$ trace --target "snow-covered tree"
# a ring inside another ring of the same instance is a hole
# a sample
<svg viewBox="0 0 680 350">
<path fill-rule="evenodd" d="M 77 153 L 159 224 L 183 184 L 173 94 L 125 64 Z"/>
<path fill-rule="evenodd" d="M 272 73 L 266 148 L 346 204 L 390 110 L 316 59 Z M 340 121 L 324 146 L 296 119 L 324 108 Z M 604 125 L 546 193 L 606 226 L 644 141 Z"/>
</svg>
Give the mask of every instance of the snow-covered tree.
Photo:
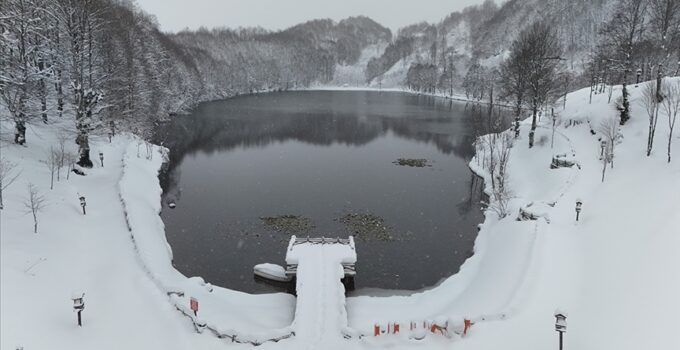
<svg viewBox="0 0 680 350">
<path fill-rule="evenodd" d="M 531 53 L 521 40 L 515 40 L 512 44 L 509 57 L 501 64 L 500 73 L 500 84 L 502 92 L 501 99 L 512 99 L 515 109 L 515 118 L 519 119 L 522 109 L 525 105 L 528 86 L 529 72 L 529 61 Z"/>
<path fill-rule="evenodd" d="M 85 167 L 93 167 L 90 157 L 89 134 L 96 126 L 94 114 L 98 112 L 96 108 L 103 96 L 101 88 L 106 75 L 101 63 L 98 46 L 103 36 L 103 17 L 106 7 L 105 2 L 98 0 L 60 0 L 55 5 L 55 15 L 61 25 L 68 42 L 64 51 L 66 57 L 65 62 L 69 84 L 72 95 L 72 103 L 75 114 L 75 121 L 77 132 L 76 142 L 79 147 L 79 165 Z"/>
<path fill-rule="evenodd" d="M 23 145 L 26 141 L 26 133 L 27 123 L 38 114 L 34 98 L 40 82 L 44 80 L 44 67 L 41 62 L 40 42 L 44 40 L 43 34 L 45 29 L 41 27 L 41 5 L 38 0 L 6 0 L 1 4 L 2 10 L 0 17 L 0 99 L 9 112 L 15 126 L 15 133 L 14 142 Z"/>
<path fill-rule="evenodd" d="M 617 117 L 610 117 L 605 119 L 598 125 L 597 130 L 603 137 L 604 147 L 602 157 L 603 166 L 602 175 L 602 182 L 604 182 L 606 169 L 608 164 L 613 168 L 614 166 L 614 161 L 615 147 L 620 137 L 619 132 L 620 123 Z"/>
<path fill-rule="evenodd" d="M 530 100 L 532 112 L 532 124 L 529 136 L 529 148 L 533 147 L 539 107 L 555 98 L 560 86 L 560 62 L 562 49 L 555 31 L 547 22 L 537 21 L 520 33 L 513 46 L 512 58 L 519 61 L 508 65 L 513 69 L 509 72 L 504 74 L 515 79 L 514 85 L 506 85 L 506 88 L 511 88 L 516 98 L 521 87 L 526 87 L 526 98 Z M 518 82 L 525 79 L 525 83 Z"/>
<path fill-rule="evenodd" d="M 644 39 L 646 15 L 648 0 L 619 0 L 615 8 L 614 15 L 604 27 L 600 33 L 601 41 L 598 49 L 599 53 L 596 59 L 604 61 L 612 70 L 620 73 L 622 85 L 622 102 L 619 109 L 620 113 L 620 122 L 623 126 L 630 117 L 629 104 L 629 94 L 627 88 L 629 74 L 633 71 L 634 61 L 640 61 L 637 54 L 641 52 L 640 47 Z"/>
</svg>

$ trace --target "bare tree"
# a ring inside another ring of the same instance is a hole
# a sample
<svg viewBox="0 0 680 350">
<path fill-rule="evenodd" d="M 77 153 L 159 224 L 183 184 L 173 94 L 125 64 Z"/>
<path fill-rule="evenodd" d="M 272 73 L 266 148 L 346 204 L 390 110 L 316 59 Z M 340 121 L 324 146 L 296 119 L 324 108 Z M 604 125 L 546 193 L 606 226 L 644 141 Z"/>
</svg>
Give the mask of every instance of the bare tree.
<svg viewBox="0 0 680 350">
<path fill-rule="evenodd" d="M 501 219 L 506 217 L 509 213 L 509 205 L 510 201 L 513 197 L 512 193 L 505 188 L 503 190 L 497 189 L 493 191 L 492 198 L 493 200 L 487 203 L 487 207 L 493 212 Z"/>
<path fill-rule="evenodd" d="M 659 106 L 659 102 L 657 98 L 657 87 L 656 83 L 649 81 L 651 82 L 647 82 L 643 88 L 643 95 L 640 101 L 648 115 L 649 119 L 648 135 L 646 155 L 650 157 L 653 147 L 653 142 L 655 134 L 658 118 Z"/>
<path fill-rule="evenodd" d="M 669 129 L 667 150 L 668 158 L 668 162 L 671 162 L 671 146 L 673 134 L 673 131 L 678 114 L 680 114 L 680 81 L 676 81 L 673 83 L 665 82 L 663 85 L 664 95 L 664 99 L 662 103 L 665 111 L 667 113 L 667 117 Z"/>
<path fill-rule="evenodd" d="M 60 157 L 59 150 L 55 149 L 54 147 L 50 147 L 50 148 L 46 155 L 46 160 L 42 161 L 46 166 L 50 172 L 50 190 L 53 190 L 54 177 L 58 170 L 59 166 Z"/>
<path fill-rule="evenodd" d="M 24 203 L 25 207 L 25 214 L 32 214 L 33 219 L 34 223 L 34 233 L 38 233 L 38 214 L 45 208 L 46 204 L 46 199 L 40 193 L 37 187 L 31 183 L 28 183 L 28 189 L 29 195 L 27 199 Z"/>
<path fill-rule="evenodd" d="M 620 123 L 623 125 L 630 118 L 629 111 L 629 93 L 627 87 L 628 73 L 632 72 L 632 61 L 635 51 L 636 46 L 642 41 L 645 28 L 645 23 L 647 4 L 647 0 L 619 0 L 615 7 L 615 11 L 612 18 L 604 27 L 601 32 L 602 42 L 599 49 L 601 55 L 608 63 L 612 64 L 612 69 L 622 72 L 622 101 L 619 108 L 620 114 Z"/>
<path fill-rule="evenodd" d="M 64 163 L 67 167 L 67 175 L 66 177 L 67 181 L 70 177 L 70 174 L 73 170 L 75 165 L 78 160 L 78 159 L 77 155 L 71 152 L 67 151 L 66 151 L 64 155 Z"/>
<path fill-rule="evenodd" d="M 43 75 L 41 69 L 35 64 L 38 51 L 36 39 L 41 37 L 39 6 L 34 0 L 9 0 L 0 3 L 2 10 L 0 17 L 0 73 L 0 100 L 7 108 L 15 126 L 15 133 L 14 142 L 23 145 L 26 140 L 26 125 L 36 112 L 32 97 Z"/>
<path fill-rule="evenodd" d="M 507 166 L 510 156 L 513 143 L 513 136 L 509 133 L 506 132 L 498 134 L 496 145 L 493 148 L 497 148 L 496 153 L 498 158 L 495 162 L 497 165 L 498 170 L 496 174 L 492 174 L 495 185 L 492 190 L 492 199 L 488 206 L 493 211 L 501 218 L 506 217 L 509 213 L 509 203 L 513 196 L 511 192 L 506 185 L 508 177 Z"/>
<path fill-rule="evenodd" d="M 604 182 L 605 175 L 607 164 L 610 164 L 613 169 L 614 163 L 614 156 L 615 146 L 619 138 L 619 129 L 620 123 L 617 117 L 611 117 L 607 118 L 601 122 L 597 129 L 603 136 L 605 144 L 604 151 L 602 155 L 603 166 L 602 177 L 602 182 Z"/>
<path fill-rule="evenodd" d="M 3 191 L 7 188 L 17 179 L 21 172 L 16 171 L 16 164 L 2 157 L 0 160 L 0 209 L 4 209 L 3 198 Z"/>
<path fill-rule="evenodd" d="M 528 54 L 521 44 L 521 42 L 516 40 L 512 45 L 510 57 L 502 63 L 500 70 L 500 81 L 502 92 L 501 98 L 512 98 L 514 102 L 515 112 L 515 127 L 517 133 L 519 125 L 519 121 L 522 109 L 525 103 L 525 96 L 527 92 L 527 85 L 528 73 L 527 64 Z"/>
<path fill-rule="evenodd" d="M 512 96 L 516 101 L 516 116 L 518 116 L 526 96 L 530 101 L 532 112 L 532 124 L 529 136 L 529 147 L 533 147 L 535 130 L 537 126 L 537 120 L 539 107 L 546 104 L 555 94 L 560 86 L 559 62 L 562 49 L 556 32 L 547 22 L 537 21 L 520 33 L 518 38 L 513 42 L 509 59 L 500 67 L 504 90 L 508 96 Z"/>
<path fill-rule="evenodd" d="M 482 137 L 484 150 L 483 155 L 484 160 L 483 164 L 490 176 L 492 188 L 492 193 L 487 204 L 488 208 L 497 214 L 500 218 L 505 218 L 508 214 L 508 207 L 509 201 L 513 198 L 506 185 L 508 177 L 507 166 L 510 157 L 513 140 L 512 134 L 508 132 L 501 133 L 492 133 Z M 486 150 L 488 150 L 488 158 Z"/>
<path fill-rule="evenodd" d="M 62 0 L 56 2 L 55 16 L 61 24 L 66 35 L 69 39 L 66 59 L 75 114 L 77 133 L 76 142 L 79 147 L 78 165 L 89 168 L 93 166 L 90 156 L 89 134 L 95 127 L 95 121 L 93 115 L 97 112 L 96 108 L 103 96 L 100 90 L 105 74 L 97 53 L 97 38 L 101 38 L 103 28 L 104 2 L 96 1 Z"/>
<path fill-rule="evenodd" d="M 507 177 L 507 165 L 510 158 L 511 150 L 513 146 L 513 138 L 508 132 L 504 132 L 499 134 L 498 151 L 497 150 L 498 158 L 498 173 L 496 183 L 501 192 L 505 193 L 506 187 Z"/>
<path fill-rule="evenodd" d="M 649 6 L 650 10 L 649 23 L 657 43 L 661 51 L 661 57 L 658 64 L 662 64 L 670 59 L 673 46 L 673 41 L 677 40 L 677 36 L 680 35 L 680 0 L 650 0 Z M 679 49 L 676 46 L 675 50 Z"/>
<path fill-rule="evenodd" d="M 56 151 L 58 152 L 57 158 L 58 162 L 57 175 L 57 181 L 60 181 L 60 174 L 61 168 L 66 165 L 66 153 L 67 155 L 66 147 L 66 143 L 69 139 L 66 134 L 60 134 L 58 137 L 58 147 Z"/>
</svg>

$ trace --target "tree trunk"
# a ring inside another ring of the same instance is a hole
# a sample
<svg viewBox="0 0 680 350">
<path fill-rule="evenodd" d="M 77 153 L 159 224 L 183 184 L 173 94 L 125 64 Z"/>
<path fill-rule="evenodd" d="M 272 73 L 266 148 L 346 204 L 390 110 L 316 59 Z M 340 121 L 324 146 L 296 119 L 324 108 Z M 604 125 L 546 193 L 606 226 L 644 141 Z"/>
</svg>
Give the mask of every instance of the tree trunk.
<svg viewBox="0 0 680 350">
<path fill-rule="evenodd" d="M 671 161 L 671 146 L 672 140 L 673 128 L 671 127 L 669 131 L 669 135 L 667 149 L 667 153 L 668 157 L 667 160 L 669 164 Z M 1 192 L 0 194 L 0 206 L 1 204 Z"/>
<path fill-rule="evenodd" d="M 625 123 L 629 118 L 629 108 L 628 95 L 626 83 L 624 77 L 624 81 L 622 87 L 622 105 L 620 117 L 620 125 L 624 125 Z"/>
<path fill-rule="evenodd" d="M 26 133 L 25 119 L 24 121 L 23 116 L 20 116 L 19 120 L 15 120 L 15 137 L 14 141 L 16 144 L 23 145 L 25 144 L 26 138 L 25 131 Z"/>
<path fill-rule="evenodd" d="M 537 122 L 538 104 L 536 98 L 534 98 L 533 103 L 532 123 L 531 130 L 529 134 L 529 148 L 532 148 L 534 144 L 534 140 L 535 132 L 537 126 Z"/>
<path fill-rule="evenodd" d="M 79 166 L 87 168 L 92 168 L 93 164 L 90 158 L 89 135 L 88 125 L 83 121 L 87 117 L 84 110 L 83 112 L 82 108 L 82 101 L 84 97 L 80 97 L 81 105 L 77 107 L 80 109 L 76 111 L 77 116 L 76 119 L 76 123 L 78 134 L 76 138 L 76 143 L 79 147 L 79 160 L 76 162 Z"/>
<path fill-rule="evenodd" d="M 657 103 L 661 103 L 663 101 L 662 88 L 662 64 L 659 64 L 658 69 L 657 76 L 657 80 L 656 95 Z"/>
<path fill-rule="evenodd" d="M 46 99 L 47 95 L 47 85 L 44 79 L 44 78 L 40 80 L 40 92 L 42 119 L 43 123 L 46 124 L 48 123 L 47 108 L 47 103 Z"/>
<path fill-rule="evenodd" d="M 653 127 L 654 129 L 654 122 L 653 117 L 654 119 L 654 115 L 653 113 L 651 118 L 650 118 L 648 131 L 647 150 L 646 154 L 648 157 L 652 154 L 651 153 L 653 146 L 653 142 L 654 132 Z"/>
<path fill-rule="evenodd" d="M 56 85 L 57 95 L 57 101 L 58 107 L 57 105 L 58 115 L 60 119 L 63 115 L 64 106 L 63 91 L 61 80 L 62 78 L 62 74 L 61 69 L 57 71 L 58 80 L 59 80 Z"/>
<path fill-rule="evenodd" d="M 87 168 L 92 168 L 93 164 L 90 158 L 89 136 L 87 132 L 81 130 L 78 135 L 76 141 L 79 147 L 79 159 L 77 163 L 79 166 Z"/>
</svg>

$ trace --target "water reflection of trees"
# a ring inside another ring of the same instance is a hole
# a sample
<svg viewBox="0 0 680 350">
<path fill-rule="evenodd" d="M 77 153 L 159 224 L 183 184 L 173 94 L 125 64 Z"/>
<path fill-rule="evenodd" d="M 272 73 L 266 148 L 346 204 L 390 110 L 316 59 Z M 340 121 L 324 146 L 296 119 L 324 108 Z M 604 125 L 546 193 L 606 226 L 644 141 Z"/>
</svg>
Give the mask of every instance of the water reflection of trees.
<svg viewBox="0 0 680 350">
<path fill-rule="evenodd" d="M 391 98 L 390 103 L 383 108 L 379 105 L 375 109 L 355 111 L 340 104 L 306 109 L 304 103 L 280 108 L 257 105 L 241 105 L 235 100 L 233 104 L 221 102 L 200 106 L 193 114 L 176 118 L 173 122 L 161 126 L 157 132 L 156 141 L 171 149 L 169 166 L 161 175 L 161 182 L 166 191 L 177 186 L 179 175 L 175 170 L 185 155 L 200 152 L 210 153 L 238 148 L 264 147 L 273 143 L 291 140 L 317 145 L 343 144 L 348 145 L 364 145 L 389 131 L 404 138 L 435 145 L 439 151 L 469 160 L 474 154 L 475 149 L 473 143 L 476 137 L 509 126 L 503 109 L 477 104 L 466 105 L 438 98 L 405 95 L 400 99 Z M 364 101 L 348 101 L 359 104 Z M 398 105 L 403 99 L 404 106 Z"/>
</svg>

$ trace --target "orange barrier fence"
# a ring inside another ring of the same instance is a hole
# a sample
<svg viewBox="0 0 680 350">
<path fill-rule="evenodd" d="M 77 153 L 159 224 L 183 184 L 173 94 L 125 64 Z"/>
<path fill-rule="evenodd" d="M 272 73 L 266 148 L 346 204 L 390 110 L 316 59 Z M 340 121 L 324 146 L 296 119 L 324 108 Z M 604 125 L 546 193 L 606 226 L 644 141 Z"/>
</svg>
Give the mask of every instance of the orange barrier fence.
<svg viewBox="0 0 680 350">
<path fill-rule="evenodd" d="M 452 329 L 449 329 L 449 321 L 447 320 L 443 322 L 429 321 L 425 320 L 421 322 L 410 321 L 409 328 L 410 331 L 415 331 L 418 329 L 425 329 L 432 333 L 438 333 L 447 337 L 450 332 L 465 336 L 473 323 L 472 323 L 470 319 L 465 318 L 463 321 L 462 335 L 460 328 L 460 324 Z M 400 333 L 400 324 L 396 322 L 389 322 L 386 327 L 378 323 L 374 323 L 373 335 L 377 336 L 389 334 L 396 334 Z"/>
</svg>

